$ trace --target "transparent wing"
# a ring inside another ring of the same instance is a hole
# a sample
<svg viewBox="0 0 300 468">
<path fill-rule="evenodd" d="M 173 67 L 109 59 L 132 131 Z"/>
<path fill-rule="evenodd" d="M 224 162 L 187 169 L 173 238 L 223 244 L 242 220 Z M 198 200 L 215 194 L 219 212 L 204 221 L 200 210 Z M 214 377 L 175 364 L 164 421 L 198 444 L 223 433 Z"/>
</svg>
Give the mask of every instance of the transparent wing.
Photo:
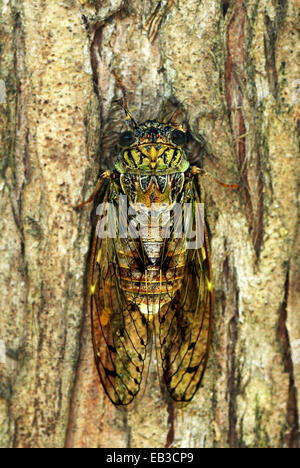
<svg viewBox="0 0 300 468">
<path fill-rule="evenodd" d="M 183 274 L 182 286 L 177 291 L 171 302 L 166 306 L 161 308 L 158 314 L 156 322 L 156 333 L 158 337 L 164 377 L 170 395 L 176 401 L 187 401 L 191 400 L 201 384 L 207 362 L 212 324 L 213 300 L 212 278 L 208 240 L 205 226 L 203 222 L 204 232 L 204 241 L 201 248 L 186 251 L 185 264 L 174 267 L 173 284 L 178 273 Z M 195 187 L 193 187 L 193 199 L 199 202 L 200 198 Z M 193 213 L 193 226 L 196 222 L 196 214 Z"/>
<path fill-rule="evenodd" d="M 118 221 L 116 213 L 117 206 L 112 200 L 112 183 L 110 182 L 98 208 L 98 217 L 92 246 L 89 283 L 91 320 L 93 345 L 96 365 L 102 383 L 106 393 L 112 402 L 117 405 L 129 405 L 140 390 L 147 351 L 147 345 L 149 337 L 149 329 L 147 320 L 139 311 L 134 298 L 129 303 L 120 287 L 121 272 L 124 278 L 124 266 L 120 257 L 124 240 L 119 237 Z M 139 294 L 139 283 L 137 278 L 133 278 L 133 271 L 130 267 L 130 259 L 126 264 L 127 269 L 126 273 L 128 280 L 137 285 L 136 298 Z"/>
</svg>

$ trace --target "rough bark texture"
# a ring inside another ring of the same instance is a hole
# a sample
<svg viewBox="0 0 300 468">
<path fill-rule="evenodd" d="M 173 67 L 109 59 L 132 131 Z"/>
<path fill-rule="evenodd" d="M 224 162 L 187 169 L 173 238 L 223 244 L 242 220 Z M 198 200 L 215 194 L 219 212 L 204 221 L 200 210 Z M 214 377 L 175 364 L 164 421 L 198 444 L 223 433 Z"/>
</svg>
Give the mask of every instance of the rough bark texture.
<svg viewBox="0 0 300 468">
<path fill-rule="evenodd" d="M 299 149 L 296 130 L 299 119 L 299 69 L 297 65 L 297 53 L 299 0 L 89 0 L 0 0 L 1 75 L 0 81 L 1 161 L 0 350 L 0 445 L 6 447 L 299 447 L 300 317 Z M 111 167 L 115 155 L 117 134 L 123 124 L 123 114 L 113 101 L 121 94 L 111 70 L 117 72 L 127 89 L 129 105 L 139 121 L 155 118 L 163 107 L 181 105 L 194 140 L 192 158 L 221 180 L 242 183 L 239 191 L 229 190 L 203 179 L 207 222 L 210 231 L 216 302 L 213 339 L 208 369 L 202 386 L 192 402 L 184 407 L 166 403 L 157 391 L 151 374 L 143 401 L 128 413 L 111 406 L 100 385 L 93 362 L 85 293 L 86 264 L 91 232 L 90 209 L 77 213 L 71 208 L 91 193 L 100 167 Z"/>
</svg>

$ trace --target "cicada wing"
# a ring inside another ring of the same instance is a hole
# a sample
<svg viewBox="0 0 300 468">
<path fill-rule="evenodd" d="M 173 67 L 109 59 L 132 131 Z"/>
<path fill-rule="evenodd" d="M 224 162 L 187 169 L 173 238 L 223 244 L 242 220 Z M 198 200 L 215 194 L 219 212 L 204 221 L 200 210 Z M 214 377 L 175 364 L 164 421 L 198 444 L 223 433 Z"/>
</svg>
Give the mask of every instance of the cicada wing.
<svg viewBox="0 0 300 468">
<path fill-rule="evenodd" d="M 203 218 L 201 222 L 204 230 L 203 237 L 203 245 L 199 248 L 186 251 L 184 270 L 182 284 L 169 304 L 161 309 L 158 314 L 157 323 L 160 351 L 165 382 L 171 397 L 176 401 L 190 401 L 200 386 L 207 363 L 212 325 L 213 301 L 212 277 L 208 239 Z M 194 212 L 193 225 L 196 223 L 196 212 Z M 195 200 L 200 200 L 195 191 Z M 174 282 L 176 273 L 176 267 L 174 273 Z"/>
<path fill-rule="evenodd" d="M 148 321 L 142 317 L 134 300 L 128 302 L 123 291 L 120 286 L 120 271 L 122 267 L 120 257 L 123 240 L 119 235 L 117 210 L 118 206 L 112 199 L 111 195 L 112 189 L 112 183 L 110 183 L 98 208 L 98 217 L 92 246 L 89 281 L 92 337 L 96 365 L 104 390 L 112 402 L 117 405 L 129 405 L 140 390 L 147 350 L 148 336 Z M 128 278 L 133 277 L 129 266 L 128 271 Z"/>
</svg>

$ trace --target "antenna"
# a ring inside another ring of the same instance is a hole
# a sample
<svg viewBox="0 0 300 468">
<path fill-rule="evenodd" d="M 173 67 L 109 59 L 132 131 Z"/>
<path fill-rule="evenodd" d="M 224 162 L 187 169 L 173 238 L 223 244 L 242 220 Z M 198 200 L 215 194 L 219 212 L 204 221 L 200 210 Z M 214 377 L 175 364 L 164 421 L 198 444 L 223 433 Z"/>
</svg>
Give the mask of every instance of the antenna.
<svg viewBox="0 0 300 468">
<path fill-rule="evenodd" d="M 117 101 L 123 109 L 126 115 L 126 120 L 130 120 L 132 124 L 128 124 L 132 127 L 133 126 L 137 127 L 138 125 L 130 111 L 129 111 L 127 102 L 126 89 L 122 82 L 114 70 L 112 70 L 112 73 L 120 87 L 122 91 L 123 97 L 123 103 L 120 101 L 119 100 Z"/>
</svg>

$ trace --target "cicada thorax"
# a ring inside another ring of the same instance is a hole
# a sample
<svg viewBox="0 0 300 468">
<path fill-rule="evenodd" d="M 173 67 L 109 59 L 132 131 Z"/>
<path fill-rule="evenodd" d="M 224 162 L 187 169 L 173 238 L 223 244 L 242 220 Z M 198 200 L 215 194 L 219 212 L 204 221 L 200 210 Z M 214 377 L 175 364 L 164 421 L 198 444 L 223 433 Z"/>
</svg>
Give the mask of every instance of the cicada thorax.
<svg viewBox="0 0 300 468">
<path fill-rule="evenodd" d="M 174 298 L 177 290 L 181 289 L 186 257 L 186 247 L 184 238 L 181 231 L 182 213 L 181 209 L 184 199 L 185 177 L 184 173 L 176 172 L 172 174 L 141 174 L 141 175 L 125 173 L 120 176 L 120 188 L 128 200 L 128 237 L 124 239 L 118 238 L 117 245 L 117 257 L 120 287 L 126 296 L 128 301 L 137 305 L 141 313 L 145 315 L 150 319 Z"/>
</svg>

